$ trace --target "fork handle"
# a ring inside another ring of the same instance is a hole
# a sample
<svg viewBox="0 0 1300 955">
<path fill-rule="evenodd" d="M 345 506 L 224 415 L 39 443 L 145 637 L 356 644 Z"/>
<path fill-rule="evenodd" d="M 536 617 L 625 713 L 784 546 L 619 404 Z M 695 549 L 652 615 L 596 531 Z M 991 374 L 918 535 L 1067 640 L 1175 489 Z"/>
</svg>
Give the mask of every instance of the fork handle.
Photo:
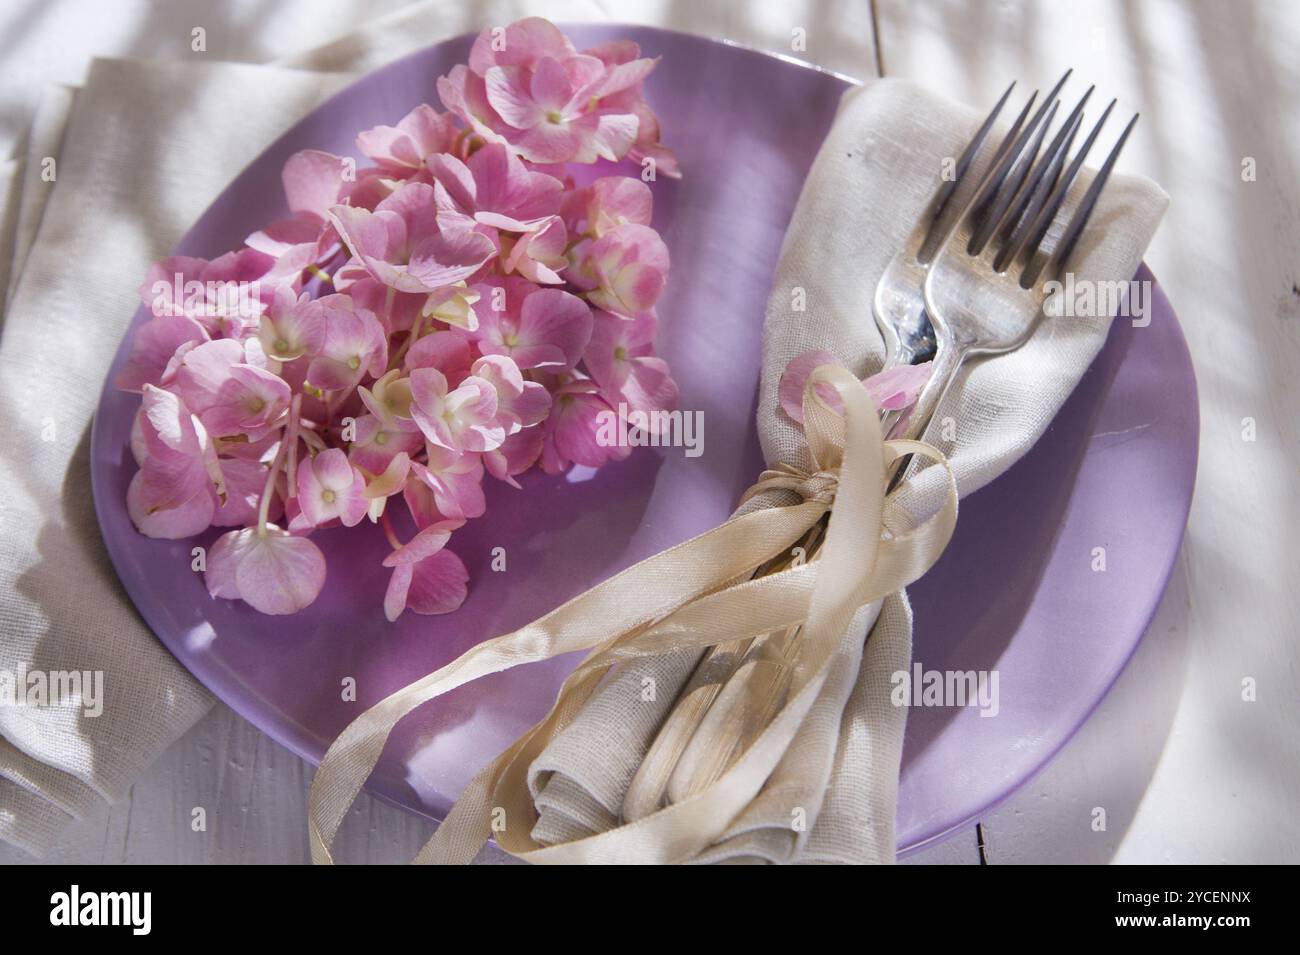
<svg viewBox="0 0 1300 955">
<path fill-rule="evenodd" d="M 947 341 L 939 348 L 934 359 L 930 376 L 909 415 L 901 433 L 892 433 L 888 436 L 893 439 L 917 439 L 923 437 L 928 430 L 934 414 L 969 352 L 968 346 L 956 341 Z M 887 491 L 893 491 L 902 480 L 908 469 L 911 459 L 909 455 L 901 459 L 888 484 Z"/>
</svg>

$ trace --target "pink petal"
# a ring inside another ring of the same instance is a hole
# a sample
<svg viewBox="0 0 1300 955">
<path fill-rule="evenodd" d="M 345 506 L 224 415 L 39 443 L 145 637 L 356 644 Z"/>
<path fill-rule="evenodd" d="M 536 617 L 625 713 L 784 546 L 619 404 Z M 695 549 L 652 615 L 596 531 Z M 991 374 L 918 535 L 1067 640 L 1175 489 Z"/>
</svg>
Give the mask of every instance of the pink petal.
<svg viewBox="0 0 1300 955">
<path fill-rule="evenodd" d="M 408 272 L 425 287 L 431 290 L 466 280 L 496 253 L 495 247 L 487 236 L 471 231 L 445 231 L 426 239 L 412 251 Z"/>
<path fill-rule="evenodd" d="M 240 563 L 249 550 L 256 536 L 256 528 L 243 528 L 222 534 L 208 551 L 206 562 L 205 581 L 209 593 L 214 597 L 229 599 L 239 599 L 240 595 L 236 577 L 236 571 Z"/>
<path fill-rule="evenodd" d="M 544 429 L 539 426 L 524 429 L 508 437 L 501 447 L 483 455 L 484 466 L 492 476 L 517 488 L 521 486 L 512 478 L 529 469 L 539 459 L 544 441 Z"/>
<path fill-rule="evenodd" d="M 406 564 L 412 564 L 425 559 L 440 551 L 450 539 L 452 530 L 456 526 L 454 522 L 444 522 L 426 527 L 404 545 L 388 554 L 382 562 L 384 567 L 394 567 Z"/>
<path fill-rule="evenodd" d="M 317 480 L 323 489 L 342 491 L 351 486 L 354 480 L 354 471 L 344 452 L 337 448 L 330 448 L 316 455 L 311 464 Z"/>
<path fill-rule="evenodd" d="M 542 112 L 553 111 L 563 111 L 573 96 L 574 90 L 568 73 L 558 60 L 552 57 L 542 57 L 533 69 L 528 88 L 529 97 Z M 516 126 L 523 128 L 533 124 L 512 122 L 509 116 L 498 107 L 498 111 L 506 121 Z M 491 97 L 492 86 L 489 72 L 489 96 Z"/>
<path fill-rule="evenodd" d="M 784 411 L 799 424 L 803 424 L 803 396 L 808 378 L 817 367 L 824 365 L 844 366 L 830 351 L 815 350 L 801 354 L 790 361 L 782 375 L 778 388 L 779 403 Z M 818 387 L 818 395 L 831 409 L 841 413 L 842 407 L 838 393 L 832 386 L 823 385 Z"/>
<path fill-rule="evenodd" d="M 606 403 L 593 395 L 573 395 L 570 403 L 561 410 L 555 424 L 553 438 L 557 451 L 565 458 L 577 464 L 598 468 L 610 458 L 611 448 L 603 446 L 598 440 L 601 413 L 613 413 Z"/>
<path fill-rule="evenodd" d="M 638 357 L 628 363 L 630 372 L 621 390 L 621 395 L 626 401 L 630 410 L 648 412 L 673 409 L 677 402 L 678 388 L 670 373 L 668 364 L 661 359 L 654 357 Z"/>
<path fill-rule="evenodd" d="M 444 549 L 414 565 L 414 574 L 407 593 L 406 606 L 417 613 L 427 615 L 450 613 L 459 608 L 467 597 L 468 572 L 460 558 L 452 552 Z"/>
<path fill-rule="evenodd" d="M 183 344 L 204 342 L 209 337 L 200 324 L 189 317 L 165 315 L 151 318 L 134 333 L 130 357 L 115 381 L 116 388 L 128 391 L 141 391 L 145 384 L 159 385 L 171 358 Z"/>
<path fill-rule="evenodd" d="M 276 615 L 294 613 L 308 606 L 315 600 L 323 586 L 326 573 L 325 560 L 319 548 L 306 537 L 294 536 L 272 525 L 268 525 L 266 535 L 258 535 L 254 527 L 238 533 L 253 533 L 253 539 L 239 555 L 235 572 L 235 584 L 243 600 L 262 613 Z"/>
<path fill-rule="evenodd" d="M 885 370 L 867 378 L 863 383 L 880 410 L 900 410 L 914 404 L 929 378 L 932 367 L 931 361 L 915 365 L 904 365 Z"/>
<path fill-rule="evenodd" d="M 554 24 L 542 17 L 528 17 L 515 22 L 505 28 L 501 51 L 495 49 L 497 36 L 491 31 L 485 28 L 476 39 L 468 60 L 469 68 L 481 76 L 493 65 L 532 67 L 543 55 L 561 59 L 573 53 L 573 46 Z"/>
<path fill-rule="evenodd" d="M 244 526 L 256 522 L 260 500 L 268 470 L 259 460 L 224 457 L 220 461 L 227 497 L 226 502 L 217 507 L 211 523 L 216 526 Z M 280 517 L 281 507 L 279 496 L 272 496 L 268 518 L 274 522 Z M 211 553 L 208 560 L 211 569 Z"/>
<path fill-rule="evenodd" d="M 144 498 L 145 473 L 142 469 L 133 477 L 128 487 L 127 496 L 128 513 L 140 533 L 152 538 L 173 539 L 183 539 L 200 533 L 210 525 L 215 506 L 215 498 L 206 485 L 177 506 L 164 509 L 151 509 Z"/>
<path fill-rule="evenodd" d="M 550 370 L 566 370 L 575 365 L 592 337 L 593 323 L 590 309 L 582 300 L 567 292 L 556 289 L 543 289 L 527 296 L 521 309 L 518 337 L 520 346 L 512 350 L 512 355 L 521 368 L 546 367 Z M 540 346 L 546 347 L 544 352 L 536 353 L 531 350 Z M 555 359 L 556 350 L 562 357 L 562 363 Z"/>
<path fill-rule="evenodd" d="M 575 162 L 594 162 L 598 155 L 589 143 L 590 131 L 581 129 L 576 122 L 553 123 L 541 120 L 511 142 L 522 157 L 532 162 L 545 164 Z"/>
<path fill-rule="evenodd" d="M 343 181 L 344 159 L 318 150 L 303 150 L 290 157 L 283 168 L 282 179 L 290 211 L 312 213 L 324 219 L 330 207 L 337 203 Z"/>
<path fill-rule="evenodd" d="M 410 346 L 405 356 L 404 367 L 408 370 L 423 368 L 436 368 L 446 376 L 455 378 L 463 375 L 470 365 L 470 347 L 468 339 L 460 332 L 445 330 L 423 336 Z"/>
<path fill-rule="evenodd" d="M 384 611 L 388 622 L 395 622 L 406 607 L 409 588 L 413 578 L 413 569 L 411 564 L 403 564 L 394 568 L 387 587 L 384 600 Z"/>
<path fill-rule="evenodd" d="M 520 129 L 530 129 L 540 124 L 547 124 L 546 111 L 534 98 L 528 83 L 528 76 L 523 69 L 516 67 L 503 67 L 495 66 L 487 70 L 484 77 L 488 101 L 506 123 Z"/>
</svg>

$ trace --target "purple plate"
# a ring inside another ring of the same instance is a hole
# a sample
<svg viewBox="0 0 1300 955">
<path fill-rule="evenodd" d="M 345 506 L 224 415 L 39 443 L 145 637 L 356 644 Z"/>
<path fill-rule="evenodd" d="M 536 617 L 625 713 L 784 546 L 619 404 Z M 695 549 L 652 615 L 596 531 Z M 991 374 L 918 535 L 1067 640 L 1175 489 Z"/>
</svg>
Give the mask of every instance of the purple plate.
<svg viewBox="0 0 1300 955">
<path fill-rule="evenodd" d="M 137 609 L 166 646 L 212 691 L 265 732 L 307 760 L 318 762 L 329 742 L 364 708 L 488 638 L 518 627 L 623 568 L 721 522 L 762 466 L 753 422 L 764 306 L 783 234 L 805 175 L 849 81 L 835 75 L 726 43 L 648 28 L 588 25 L 565 28 L 579 46 L 628 37 L 664 60 L 647 93 L 690 176 L 655 184 L 655 222 L 671 249 L 675 269 L 661 307 L 660 348 L 681 385 L 681 407 L 705 412 L 707 454 L 688 460 L 679 449 L 644 449 L 595 473 L 527 477 L 525 495 L 489 480 L 487 514 L 458 532 L 453 545 L 472 573 L 470 597 L 458 612 L 441 618 L 406 614 L 391 626 L 382 615 L 387 545 L 377 528 L 318 534 L 331 567 L 325 589 L 313 607 L 292 618 L 264 617 L 241 603 L 212 599 L 190 566 L 192 541 L 153 541 L 135 532 L 125 509 L 125 490 L 135 468 L 127 442 L 138 397 L 105 387 L 92 432 L 92 478 L 97 511 L 110 556 Z M 928 669 L 998 669 L 1001 709 L 997 719 L 982 719 L 976 709 L 915 709 L 909 718 L 897 824 L 901 849 L 911 850 L 974 819 L 1040 768 L 1094 709 L 1133 651 L 1157 606 L 1181 541 L 1195 473 L 1198 417 L 1192 366 L 1175 315 L 1159 293 L 1149 328 L 1117 322 L 1102 353 L 1040 444 L 1005 476 L 964 503 L 956 536 L 942 561 L 911 590 L 916 616 L 915 656 Z M 491 676 L 428 704 L 397 729 L 368 788 L 405 807 L 440 819 L 475 772 L 546 712 L 573 659 L 565 658 Z M 468 36 L 419 52 L 356 82 L 300 122 L 237 178 L 184 238 L 176 253 L 211 257 L 238 246 L 249 232 L 285 211 L 279 176 L 284 159 L 303 147 L 354 156 L 354 132 L 401 116 L 420 102 L 437 102 L 434 79 L 468 56 Z M 1106 546 L 1110 570 L 1091 572 L 1091 551 Z M 491 570 L 491 550 L 506 547 L 506 571 Z M 357 702 L 341 699 L 346 678 L 356 680 Z M 125 341 L 109 375 L 110 382 L 128 355 Z"/>
</svg>

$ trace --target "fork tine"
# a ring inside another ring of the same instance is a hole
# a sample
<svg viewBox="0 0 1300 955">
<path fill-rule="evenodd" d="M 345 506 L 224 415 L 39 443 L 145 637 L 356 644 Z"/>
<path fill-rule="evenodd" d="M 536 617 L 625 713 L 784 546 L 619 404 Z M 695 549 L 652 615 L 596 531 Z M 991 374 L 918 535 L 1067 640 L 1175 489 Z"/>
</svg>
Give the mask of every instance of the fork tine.
<svg viewBox="0 0 1300 955">
<path fill-rule="evenodd" d="M 974 158 L 978 153 L 1017 82 L 1012 81 L 992 109 L 958 158 L 953 178 L 943 183 L 933 198 L 930 228 L 933 229 L 940 219 L 949 199 L 961 181 Z"/>
<path fill-rule="evenodd" d="M 1040 122 L 1048 108 L 1049 104 L 1053 102 L 1072 73 L 1072 68 L 1066 70 L 1051 90 L 1045 96 L 1039 109 L 1030 122 L 1030 128 L 1034 127 Z M 990 169 L 995 168 L 1015 139 L 1015 128 L 1012 129 L 999 145 L 990 163 Z M 1032 96 L 1030 102 L 1020 116 L 1022 120 L 1034 101 Z"/>
<path fill-rule="evenodd" d="M 1066 118 L 1031 174 L 1003 225 L 997 240 L 1001 247 L 994 264 L 995 271 L 1002 272 L 1013 258 L 1019 247 L 1018 242 L 1028 230 L 1021 225 L 1032 221 L 1056 181 L 1077 130 L 1083 109 L 1095 88 L 1090 86 Z"/>
<path fill-rule="evenodd" d="M 1044 119 L 1039 122 L 1030 141 L 1011 170 L 1004 187 L 1000 189 L 982 224 L 972 235 L 967 247 L 968 254 L 977 255 L 982 251 L 989 239 L 1002 221 L 1008 207 L 1019 193 L 1026 176 L 1035 163 L 1045 135 L 1052 123 L 1059 104 L 1059 100 L 1053 102 Z"/>
<path fill-rule="evenodd" d="M 994 262 L 994 271 L 1003 272 L 1025 244 L 1025 240 L 1034 224 L 1037 216 L 1055 185 L 1071 149 L 1076 134 L 1082 123 L 1082 116 L 1075 116 L 1072 122 L 1061 131 L 1065 134 L 1063 142 L 1044 157 L 1045 166 L 1032 194 L 1009 240 L 1005 242 Z M 1015 217 L 1010 217 L 1009 222 L 1016 221 Z"/>
<path fill-rule="evenodd" d="M 1026 288 L 1033 284 L 1042 268 L 1035 268 L 1035 261 L 1043 239 L 1060 209 L 1092 146 L 1118 101 L 1112 99 L 1076 154 L 1066 171 L 1055 184 L 1044 205 L 1037 215 L 1024 246 L 1024 252 L 1027 257 L 1021 277 L 1021 285 Z"/>
<path fill-rule="evenodd" d="M 976 224 L 982 220 L 983 213 L 1002 186 L 1013 161 L 1019 154 L 1031 130 L 1024 125 L 1038 95 L 1036 90 L 1027 101 L 997 150 L 993 161 L 974 198 L 964 212 L 963 217 L 974 229 Z"/>
<path fill-rule="evenodd" d="M 1060 274 L 1094 209 L 1100 194 L 1126 142 L 1140 115 L 1135 113 L 1117 140 L 1097 174 L 1092 181 L 1079 206 L 1073 215 L 1052 257 L 1050 265 L 1056 275 Z"/>
</svg>

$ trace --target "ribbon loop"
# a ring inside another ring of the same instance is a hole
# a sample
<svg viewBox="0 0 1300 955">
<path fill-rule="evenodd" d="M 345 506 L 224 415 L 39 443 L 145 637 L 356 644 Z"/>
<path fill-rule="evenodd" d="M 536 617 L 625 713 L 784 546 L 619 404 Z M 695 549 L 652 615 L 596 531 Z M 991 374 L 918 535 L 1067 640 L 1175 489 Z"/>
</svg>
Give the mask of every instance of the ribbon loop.
<svg viewBox="0 0 1300 955">
<path fill-rule="evenodd" d="M 493 833 L 505 850 L 532 862 L 686 862 L 710 846 L 762 788 L 812 706 L 855 611 L 911 583 L 935 562 L 950 538 L 957 516 L 956 481 L 942 453 L 921 442 L 884 442 L 876 409 L 862 384 L 841 367 L 823 365 L 810 374 L 804 395 L 805 427 L 813 468 L 806 470 L 784 463 L 765 470 L 741 501 L 767 490 L 786 489 L 800 496 L 800 503 L 751 511 L 627 569 L 516 632 L 481 643 L 441 669 L 393 693 L 354 720 L 330 746 L 312 782 L 309 800 L 309 830 L 313 860 L 331 862 L 329 849 L 346 812 L 372 770 L 395 724 L 416 707 L 478 676 L 584 648 L 591 652 L 565 682 L 549 714 L 476 775 L 416 862 L 469 862 Z M 595 692 L 608 669 L 630 659 L 686 647 L 700 648 L 801 623 L 796 671 L 786 702 L 733 765 L 712 784 L 684 800 L 609 831 L 569 843 L 542 846 L 530 837 L 536 814 L 527 784 L 527 769 Z M 900 536 L 882 536 L 886 463 L 908 452 L 940 463 L 948 479 L 947 497 L 935 513 Z M 799 542 L 829 511 L 824 545 L 815 561 L 758 577 L 745 576 Z M 844 415 L 833 412 L 815 392 L 818 382 L 833 385 L 843 401 Z"/>
</svg>

